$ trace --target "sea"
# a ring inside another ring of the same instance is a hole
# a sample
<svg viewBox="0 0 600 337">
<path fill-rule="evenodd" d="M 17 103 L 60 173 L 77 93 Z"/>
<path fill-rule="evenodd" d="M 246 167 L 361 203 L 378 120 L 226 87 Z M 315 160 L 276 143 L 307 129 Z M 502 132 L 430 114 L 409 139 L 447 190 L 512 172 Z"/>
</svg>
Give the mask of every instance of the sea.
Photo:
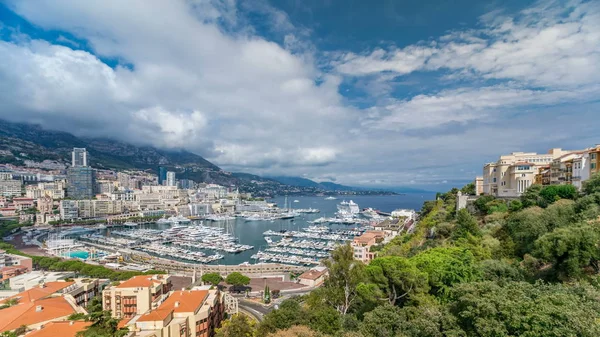
<svg viewBox="0 0 600 337">
<path fill-rule="evenodd" d="M 220 252 L 225 258 L 210 264 L 234 265 L 246 262 L 257 263 L 250 257 L 260 250 L 264 250 L 268 247 L 263 235 L 266 230 L 299 230 L 312 225 L 307 222 L 322 217 L 333 217 L 337 209 L 337 205 L 344 200 L 356 202 L 360 209 L 371 208 L 384 212 L 390 212 L 396 209 L 413 209 L 417 211 L 422 207 L 424 201 L 435 199 L 435 193 L 411 193 L 398 195 L 364 196 L 336 196 L 337 200 L 325 200 L 325 197 L 309 196 L 296 196 L 287 198 L 288 207 L 295 209 L 308 208 L 318 208 L 321 213 L 304 214 L 293 219 L 269 221 L 245 221 L 242 217 L 234 220 L 216 222 L 206 221 L 201 222 L 207 226 L 223 227 L 228 232 L 236 236 L 241 244 L 252 245 L 254 249 L 235 254 Z M 170 224 L 145 224 L 143 228 L 162 229 L 170 228 Z M 285 208 L 286 197 L 278 197 L 268 200 L 277 204 L 281 208 Z M 333 229 L 343 228 L 350 229 L 356 225 L 328 225 Z M 208 250 L 207 254 L 215 254 Z"/>
</svg>

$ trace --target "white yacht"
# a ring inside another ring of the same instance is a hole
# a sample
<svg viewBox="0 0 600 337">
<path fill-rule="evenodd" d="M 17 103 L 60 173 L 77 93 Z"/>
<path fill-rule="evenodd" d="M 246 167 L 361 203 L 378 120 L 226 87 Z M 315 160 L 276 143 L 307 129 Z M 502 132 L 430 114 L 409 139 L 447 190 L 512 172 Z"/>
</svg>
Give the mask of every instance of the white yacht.
<svg viewBox="0 0 600 337">
<path fill-rule="evenodd" d="M 191 222 L 191 220 L 185 217 L 181 216 L 173 216 L 168 219 L 169 222 L 174 224 L 189 223 Z"/>
<path fill-rule="evenodd" d="M 328 196 L 330 197 L 326 197 L 325 200 L 335 200 L 338 199 L 332 196 Z"/>
<path fill-rule="evenodd" d="M 337 206 L 338 210 L 338 215 L 343 216 L 354 216 L 359 214 L 360 212 L 359 206 L 351 200 L 348 202 L 344 201 L 342 202 Z"/>
</svg>

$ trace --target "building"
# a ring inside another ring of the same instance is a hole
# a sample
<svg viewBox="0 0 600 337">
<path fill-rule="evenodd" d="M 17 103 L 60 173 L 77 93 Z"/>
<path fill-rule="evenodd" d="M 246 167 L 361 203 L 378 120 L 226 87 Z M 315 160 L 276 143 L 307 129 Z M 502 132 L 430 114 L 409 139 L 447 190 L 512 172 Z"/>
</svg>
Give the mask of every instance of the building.
<svg viewBox="0 0 600 337">
<path fill-rule="evenodd" d="M 16 266 L 20 266 L 25 267 L 28 271 L 32 271 L 32 260 L 31 258 L 18 255 L 10 254 L 6 253 L 4 250 L 0 250 L 0 268 Z"/>
<path fill-rule="evenodd" d="M 166 298 L 166 294 L 170 291 L 172 287 L 171 280 L 169 275 L 140 275 L 123 282 L 118 285 L 105 288 L 102 293 L 104 310 L 110 310 L 115 318 L 133 318 L 134 316 L 143 314 L 156 307 Z"/>
<path fill-rule="evenodd" d="M 94 194 L 94 172 L 92 168 L 88 167 L 72 167 L 67 172 L 67 196 L 73 199 L 91 199 Z"/>
<path fill-rule="evenodd" d="M 71 272 L 49 272 L 35 271 L 31 271 L 14 277 L 9 280 L 9 285 L 10 289 L 15 290 L 22 292 L 37 287 L 41 284 L 49 284 L 61 281 L 75 276 L 75 274 Z"/>
<path fill-rule="evenodd" d="M 573 159 L 572 183 L 580 192 L 583 187 L 583 182 L 590 178 L 590 152 L 584 152 L 581 156 Z"/>
<path fill-rule="evenodd" d="M 596 145 L 595 147 L 590 149 L 588 153 L 589 153 L 589 176 L 591 176 L 600 172 L 600 145 Z"/>
<path fill-rule="evenodd" d="M 196 185 L 195 181 L 188 179 L 180 179 L 178 183 L 178 187 L 182 189 L 194 189 Z"/>
<path fill-rule="evenodd" d="M 560 157 L 576 151 L 566 151 L 559 148 L 551 149 L 547 154 L 543 154 L 520 152 L 514 152 L 509 155 L 502 155 L 497 162 L 486 164 L 483 169 L 483 193 L 487 195 L 492 195 L 498 197 L 518 197 L 530 186 L 534 183 L 541 167 L 548 166 L 556 159 Z"/>
<path fill-rule="evenodd" d="M 0 180 L 0 195 L 7 197 L 17 196 L 21 196 L 23 193 L 22 182 L 19 180 Z"/>
<path fill-rule="evenodd" d="M 167 169 L 164 167 L 159 167 L 158 174 L 158 185 L 163 185 L 166 183 L 167 175 Z"/>
<path fill-rule="evenodd" d="M 49 214 L 53 212 L 53 207 L 54 203 L 52 197 L 48 196 L 44 196 L 37 199 L 37 208 L 39 213 L 44 214 L 48 213 Z"/>
<path fill-rule="evenodd" d="M 168 171 L 166 174 L 166 186 L 177 186 L 176 173 L 171 171 Z"/>
<path fill-rule="evenodd" d="M 59 206 L 59 208 L 61 219 L 65 220 L 69 220 L 76 219 L 79 217 L 79 209 L 78 204 L 76 200 L 61 200 Z"/>
<path fill-rule="evenodd" d="M 98 295 L 100 291 L 101 286 L 101 282 L 97 279 L 83 278 L 72 279 L 72 284 L 65 288 L 61 290 L 61 293 L 71 295 L 75 302 L 78 306 L 86 307 L 94 297 Z"/>
<path fill-rule="evenodd" d="M 92 322 L 80 321 L 54 321 L 46 324 L 41 325 L 39 329 L 29 333 L 25 336 L 30 337 L 58 337 L 56 336 L 65 337 L 76 337 L 77 333 L 84 330 L 92 324 Z"/>
<path fill-rule="evenodd" d="M 305 272 L 298 277 L 299 283 L 311 287 L 316 287 L 321 285 L 325 280 L 328 274 L 328 271 L 326 267 L 315 267 Z"/>
<path fill-rule="evenodd" d="M 484 182 L 484 178 L 481 176 L 477 176 L 474 181 L 475 190 L 475 194 L 478 196 L 483 194 L 484 192 L 483 184 Z"/>
<path fill-rule="evenodd" d="M 30 268 L 24 266 L 18 265 L 14 265 L 16 266 L 9 266 L 1 268 L 0 267 L 1 281 L 4 282 L 11 278 L 24 274 L 30 271 Z"/>
<path fill-rule="evenodd" d="M 382 242 L 385 238 L 385 231 L 374 231 L 370 230 L 372 231 L 367 231 L 360 236 L 354 238 L 351 244 L 354 252 L 353 254 L 355 259 L 363 262 L 368 263 L 376 257 L 376 253 L 371 251 L 371 247 Z"/>
<path fill-rule="evenodd" d="M 158 337 L 177 336 L 188 336 L 205 337 L 214 336 L 215 331 L 220 325 L 224 317 L 224 307 L 222 299 L 222 294 L 217 290 L 183 290 L 170 293 L 166 300 L 154 310 L 143 314 L 136 319 L 132 320 L 134 323 L 129 325 L 130 330 L 134 331 L 133 336 L 154 336 Z"/>
<path fill-rule="evenodd" d="M 85 148 L 73 148 L 72 155 L 72 167 L 88 167 L 87 152 Z"/>
<path fill-rule="evenodd" d="M 87 313 L 84 309 L 76 305 L 71 296 L 63 294 L 61 291 L 74 283 L 72 282 L 50 282 L 40 284 L 35 287 L 8 298 L 0 301 L 0 305 L 10 300 L 17 300 L 17 304 L 11 306 L 7 308 L 2 309 L 2 319 L 0 319 L 0 332 L 12 331 L 24 325 L 31 329 L 36 329 L 48 323 L 58 320 L 64 320 L 70 315 L 76 313 Z"/>
</svg>

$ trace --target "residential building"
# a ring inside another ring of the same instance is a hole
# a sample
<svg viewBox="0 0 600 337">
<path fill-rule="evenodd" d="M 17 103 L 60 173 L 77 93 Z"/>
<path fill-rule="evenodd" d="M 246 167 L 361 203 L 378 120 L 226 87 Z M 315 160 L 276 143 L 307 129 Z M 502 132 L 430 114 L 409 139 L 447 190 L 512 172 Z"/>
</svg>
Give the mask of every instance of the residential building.
<svg viewBox="0 0 600 337">
<path fill-rule="evenodd" d="M 328 274 L 328 271 L 326 267 L 318 266 L 320 267 L 315 267 L 301 274 L 298 278 L 299 283 L 311 287 L 316 287 L 321 285 L 325 280 Z"/>
<path fill-rule="evenodd" d="M 44 214 L 48 213 L 49 214 L 53 212 L 53 207 L 54 203 L 52 197 L 48 196 L 44 196 L 37 199 L 37 208 L 39 213 Z"/>
<path fill-rule="evenodd" d="M 70 314 L 79 313 L 87 314 L 84 309 L 76 305 L 71 296 L 58 293 L 62 290 L 73 284 L 73 282 L 53 282 L 49 283 L 43 283 L 35 287 L 8 298 L 0 301 L 0 305 L 9 300 L 14 299 L 18 300 L 18 304 L 2 309 L 2 319 L 0 319 L 0 332 L 12 331 L 24 325 L 31 329 L 36 329 L 47 323 L 58 320 L 65 320 Z"/>
<path fill-rule="evenodd" d="M 15 197 L 11 200 L 13 201 L 13 206 L 19 211 L 21 211 L 35 207 L 34 206 L 34 199 L 30 198 L 27 198 Z"/>
<path fill-rule="evenodd" d="M 131 179 L 130 175 L 122 172 L 118 172 L 120 173 L 117 173 L 117 177 L 118 183 L 120 188 L 125 190 L 130 188 L 130 179 Z"/>
<path fill-rule="evenodd" d="M 29 290 L 33 288 L 39 287 L 40 284 L 51 284 L 59 282 L 64 282 L 65 279 L 74 277 L 76 275 L 71 272 L 50 272 L 34 271 L 30 271 L 30 272 L 13 277 L 9 281 L 9 285 L 11 290 L 25 291 Z M 69 285 L 64 285 L 61 289 L 65 288 Z"/>
<path fill-rule="evenodd" d="M 61 200 L 59 206 L 59 208 L 61 219 L 65 220 L 69 220 L 76 219 L 79 217 L 79 209 L 78 204 L 76 200 Z"/>
<path fill-rule="evenodd" d="M 158 185 L 163 185 L 166 183 L 167 177 L 167 169 L 164 167 L 159 167 L 158 174 Z"/>
<path fill-rule="evenodd" d="M 74 199 L 91 199 L 94 194 L 94 172 L 92 168 L 88 167 L 71 167 L 67 172 L 67 196 Z"/>
<path fill-rule="evenodd" d="M 27 269 L 27 271 L 32 271 L 32 260 L 31 258 L 18 255 L 10 254 L 6 253 L 4 250 L 0 250 L 0 268 L 16 266 L 21 266 Z"/>
<path fill-rule="evenodd" d="M 97 193 L 106 194 L 110 194 L 114 192 L 115 190 L 115 185 L 113 181 L 109 180 L 97 180 L 96 182 L 96 186 L 95 190 Z"/>
<path fill-rule="evenodd" d="M 73 148 L 72 155 L 72 167 L 87 167 L 88 163 L 87 152 L 85 148 Z"/>
<path fill-rule="evenodd" d="M 11 278 L 24 274 L 30 271 L 30 268 L 24 266 L 18 265 L 14 265 L 16 266 L 8 266 L 0 268 L 1 280 L 3 283 Z M 0 299 L 2 298 L 4 297 L 0 297 Z"/>
<path fill-rule="evenodd" d="M 19 180 L 0 180 L 0 195 L 7 197 L 17 196 L 21 196 L 23 193 L 22 182 Z"/>
<path fill-rule="evenodd" d="M 362 236 L 355 237 L 351 243 L 354 253 L 354 258 L 363 262 L 368 263 L 376 257 L 376 253 L 371 251 L 371 247 L 382 242 L 385 238 L 385 231 L 376 231 L 370 230 L 361 235 Z"/>
<path fill-rule="evenodd" d="M 518 197 L 531 185 L 535 182 L 540 167 L 548 166 L 556 159 L 562 156 L 576 151 L 566 151 L 559 148 L 549 150 L 547 154 L 541 154 L 525 152 L 514 152 L 509 155 L 502 155 L 497 162 L 486 164 L 483 169 L 483 193 L 487 195 L 492 195 L 498 197 Z"/>
<path fill-rule="evenodd" d="M 166 175 L 166 186 L 177 186 L 176 173 L 171 171 L 168 171 Z"/>
<path fill-rule="evenodd" d="M 584 152 L 578 157 L 573 159 L 572 183 L 580 192 L 583 187 L 583 182 L 590 178 L 590 152 Z"/>
<path fill-rule="evenodd" d="M 475 192 L 477 196 L 481 195 L 484 193 L 484 189 L 483 184 L 484 186 L 484 180 L 483 176 L 477 176 L 475 179 L 474 183 L 475 187 Z"/>
<path fill-rule="evenodd" d="M 67 287 L 61 290 L 61 293 L 66 294 L 72 296 L 78 306 L 86 307 L 92 299 L 98 295 L 101 287 L 101 283 L 99 279 L 83 278 L 76 278 L 72 279 L 73 283 Z"/>
<path fill-rule="evenodd" d="M 156 307 L 166 298 L 166 294 L 170 291 L 172 287 L 171 280 L 169 275 L 140 275 L 123 282 L 118 285 L 105 288 L 102 293 L 104 310 L 111 310 L 113 317 L 121 318 L 133 318 L 134 316 L 143 314 Z"/>
<path fill-rule="evenodd" d="M 82 321 L 70 321 L 55 321 L 44 324 L 37 330 L 31 332 L 26 335 L 28 337 L 76 337 L 78 332 L 83 331 L 92 324 L 92 322 Z"/>
<path fill-rule="evenodd" d="M 590 149 L 589 152 L 589 161 L 590 163 L 589 168 L 589 172 L 590 176 L 591 176 L 600 172 L 600 145 L 596 145 L 595 147 Z"/>
<path fill-rule="evenodd" d="M 166 337 L 170 336 L 203 337 L 214 336 L 216 328 L 220 327 L 221 322 L 224 317 L 224 308 L 222 296 L 219 290 L 183 290 L 171 292 L 164 302 L 154 310 L 145 313 L 133 320 L 133 323 L 129 325 L 130 330 L 134 331 L 133 336 L 147 336 Z"/>
</svg>

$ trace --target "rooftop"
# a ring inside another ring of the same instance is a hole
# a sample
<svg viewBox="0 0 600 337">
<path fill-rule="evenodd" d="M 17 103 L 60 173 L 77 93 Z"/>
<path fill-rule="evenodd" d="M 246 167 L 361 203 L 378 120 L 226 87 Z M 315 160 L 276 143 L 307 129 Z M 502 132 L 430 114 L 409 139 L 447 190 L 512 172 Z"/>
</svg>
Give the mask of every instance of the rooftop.
<svg viewBox="0 0 600 337">
<path fill-rule="evenodd" d="M 23 325 L 30 325 L 58 319 L 69 315 L 76 312 L 75 310 L 63 296 L 58 297 L 54 297 L 32 301 L 21 301 L 17 304 L 2 310 L 2 320 L 0 320 L 0 332 L 9 331 L 13 330 Z"/>
<path fill-rule="evenodd" d="M 163 321 L 171 312 L 180 313 L 196 312 L 201 307 L 208 296 L 209 291 L 203 290 L 186 290 L 184 291 L 176 291 L 170 294 L 169 296 L 157 309 L 143 315 L 137 320 L 138 322 L 157 321 Z"/>
<path fill-rule="evenodd" d="M 143 275 L 135 276 L 124 282 L 115 287 L 120 288 L 127 288 L 148 287 L 152 287 L 156 283 L 161 283 L 168 276 L 164 275 L 160 275 Z"/>
<path fill-rule="evenodd" d="M 27 337 L 55 337 L 59 336 L 64 337 L 75 337 L 77 332 L 82 331 L 88 327 L 92 322 L 78 321 L 58 321 L 56 322 L 51 322 L 45 325 L 42 329 L 34 331 L 27 335 Z"/>
<path fill-rule="evenodd" d="M 325 268 L 314 268 L 307 271 L 305 272 L 299 276 L 299 279 L 315 280 L 321 277 L 327 273 L 327 269 Z"/>
<path fill-rule="evenodd" d="M 37 286 L 31 289 L 24 291 L 6 299 L 0 301 L 0 305 L 10 299 L 19 299 L 19 303 L 30 302 L 35 301 L 51 295 L 63 289 L 68 287 L 75 282 L 49 282 L 42 285 Z"/>
</svg>

